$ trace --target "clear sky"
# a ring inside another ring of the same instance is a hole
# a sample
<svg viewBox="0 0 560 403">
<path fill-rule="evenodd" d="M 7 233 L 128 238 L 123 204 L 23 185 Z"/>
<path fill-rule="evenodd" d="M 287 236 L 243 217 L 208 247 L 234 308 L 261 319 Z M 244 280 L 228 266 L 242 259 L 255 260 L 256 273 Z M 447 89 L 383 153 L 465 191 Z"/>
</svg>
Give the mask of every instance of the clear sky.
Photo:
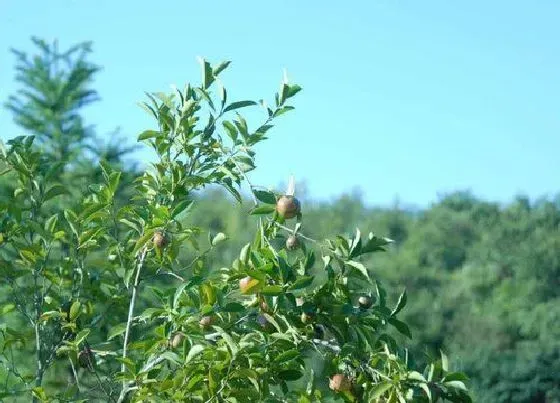
<svg viewBox="0 0 560 403">
<path fill-rule="evenodd" d="M 196 55 L 216 62 L 227 59 L 234 61 L 224 78 L 231 99 L 267 99 L 271 102 L 286 67 L 290 80 L 305 88 L 295 99 L 296 110 L 280 119 L 269 140 L 258 147 L 257 171 L 252 175 L 253 182 L 267 186 L 285 182 L 290 172 L 305 182 L 310 198 L 327 199 L 361 186 L 366 202 L 387 205 L 397 196 L 405 203 L 424 205 L 436 200 L 439 194 L 454 190 L 471 189 L 476 195 L 497 201 L 507 201 L 520 192 L 535 198 L 560 192 L 560 1 L 471 0 L 462 2 L 445 0 L 279 1 L 216 1 L 0 0 L 0 98 L 15 92 L 13 58 L 8 48 L 29 49 L 31 34 L 47 40 L 58 38 L 61 49 L 83 40 L 94 41 L 92 60 L 104 67 L 94 83 L 103 100 L 85 111 L 86 122 L 95 124 L 99 133 L 109 133 L 117 126 L 133 141 L 141 130 L 152 126 L 151 120 L 136 104 L 146 91 L 163 91 L 200 78 Z M 4 139 L 20 133 L 5 110 L 0 111 L 0 136 Z"/>
</svg>

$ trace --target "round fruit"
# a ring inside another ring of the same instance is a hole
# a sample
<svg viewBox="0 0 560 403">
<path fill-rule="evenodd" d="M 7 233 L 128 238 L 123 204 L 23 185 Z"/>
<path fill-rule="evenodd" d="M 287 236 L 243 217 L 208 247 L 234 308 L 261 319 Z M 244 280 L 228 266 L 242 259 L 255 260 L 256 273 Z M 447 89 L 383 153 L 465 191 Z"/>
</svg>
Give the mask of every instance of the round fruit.
<svg viewBox="0 0 560 403">
<path fill-rule="evenodd" d="M 267 319 L 264 315 L 258 315 L 256 321 L 257 319 L 257 323 L 265 330 L 270 330 L 272 329 L 272 325 Z"/>
<path fill-rule="evenodd" d="M 359 304 L 361 308 L 367 309 L 371 307 L 373 302 L 371 297 L 367 296 L 361 296 L 358 301 Z"/>
<path fill-rule="evenodd" d="M 350 379 L 343 374 L 339 373 L 338 373 L 334 375 L 329 379 L 329 388 L 332 390 L 336 392 L 349 391 L 351 388 L 351 383 Z"/>
<path fill-rule="evenodd" d="M 153 238 L 153 245 L 159 249 L 165 248 L 168 244 L 168 240 L 166 236 L 163 232 L 160 231 L 156 231 Z"/>
<path fill-rule="evenodd" d="M 297 216 L 300 212 L 300 208 L 301 208 L 299 200 L 293 196 L 286 195 L 279 198 L 276 204 L 276 210 L 280 216 L 286 219 L 290 219 Z"/>
<path fill-rule="evenodd" d="M 210 316 L 204 316 L 200 319 L 199 323 L 200 327 L 204 328 L 208 328 L 212 323 L 213 322 L 213 318 Z"/>
<path fill-rule="evenodd" d="M 87 347 L 86 347 L 80 351 L 78 355 L 78 359 L 79 365 L 83 368 L 87 368 L 91 369 L 93 367 L 93 363 L 94 357 L 93 352 Z"/>
<path fill-rule="evenodd" d="M 313 320 L 313 315 L 305 312 L 303 312 L 300 317 L 303 324 L 308 323 Z"/>
<path fill-rule="evenodd" d="M 291 250 L 289 251 L 297 249 L 299 245 L 299 241 L 297 237 L 295 235 L 291 235 L 287 238 L 286 243 L 286 249 Z"/>
<path fill-rule="evenodd" d="M 252 277 L 248 276 L 243 278 L 239 281 L 239 286 L 241 293 L 245 294 L 249 292 L 252 287 L 254 286 L 253 281 L 255 281 Z"/>
<path fill-rule="evenodd" d="M 174 334 L 171 339 L 170 344 L 172 348 L 175 348 L 179 347 L 182 343 L 185 337 L 185 336 L 182 332 L 178 332 Z"/>
</svg>

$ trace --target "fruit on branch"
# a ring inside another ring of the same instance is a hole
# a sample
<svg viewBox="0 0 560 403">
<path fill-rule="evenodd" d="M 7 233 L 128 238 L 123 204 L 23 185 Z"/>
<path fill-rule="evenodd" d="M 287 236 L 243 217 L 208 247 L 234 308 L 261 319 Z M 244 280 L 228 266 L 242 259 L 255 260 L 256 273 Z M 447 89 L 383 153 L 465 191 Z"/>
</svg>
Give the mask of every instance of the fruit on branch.
<svg viewBox="0 0 560 403">
<path fill-rule="evenodd" d="M 329 380 L 329 388 L 334 391 L 337 392 L 341 392 L 348 391 L 351 389 L 352 383 L 350 379 L 348 377 L 341 373 L 337 373 L 332 376 Z"/>
<path fill-rule="evenodd" d="M 367 309 L 371 307 L 373 303 L 372 298 L 368 296 L 362 296 L 360 297 L 359 297 L 358 301 L 360 308 Z"/>
<path fill-rule="evenodd" d="M 204 316 L 200 319 L 199 324 L 201 328 L 205 329 L 211 326 L 213 322 L 213 320 L 212 316 L 207 316 L 209 315 L 205 316 Z"/>
<path fill-rule="evenodd" d="M 284 195 L 279 198 L 276 204 L 276 210 L 280 216 L 281 216 L 285 219 L 290 219 L 296 217 L 300 212 L 301 206 L 299 200 L 293 196 L 289 195 Z"/>
<path fill-rule="evenodd" d="M 86 346 L 79 352 L 78 357 L 78 362 L 80 366 L 80 367 L 84 368 L 93 369 L 94 358 L 94 354 L 88 346 Z"/>
<path fill-rule="evenodd" d="M 250 276 L 246 276 L 239 281 L 239 287 L 242 294 L 246 294 L 250 292 L 259 284 L 259 280 L 255 279 Z"/>
<path fill-rule="evenodd" d="M 305 323 L 309 323 L 314 319 L 314 315 L 310 313 L 303 312 L 301 315 L 300 320 L 301 318 L 302 323 L 307 324 Z"/>
<path fill-rule="evenodd" d="M 286 245 L 286 249 L 291 251 L 297 249 L 299 246 L 299 241 L 296 235 L 290 235 L 286 240 L 285 247 Z"/>
<path fill-rule="evenodd" d="M 170 342 L 170 346 L 173 348 L 175 348 L 179 347 L 182 343 L 185 337 L 185 335 L 181 332 L 176 332 L 171 338 Z"/>
<path fill-rule="evenodd" d="M 165 248 L 168 245 L 169 241 L 166 235 L 161 231 L 156 231 L 153 238 L 153 243 L 156 248 L 161 249 Z"/>
<path fill-rule="evenodd" d="M 256 320 L 263 330 L 270 331 L 274 329 L 273 325 L 268 320 L 265 315 L 264 315 L 261 314 L 257 316 Z"/>
</svg>

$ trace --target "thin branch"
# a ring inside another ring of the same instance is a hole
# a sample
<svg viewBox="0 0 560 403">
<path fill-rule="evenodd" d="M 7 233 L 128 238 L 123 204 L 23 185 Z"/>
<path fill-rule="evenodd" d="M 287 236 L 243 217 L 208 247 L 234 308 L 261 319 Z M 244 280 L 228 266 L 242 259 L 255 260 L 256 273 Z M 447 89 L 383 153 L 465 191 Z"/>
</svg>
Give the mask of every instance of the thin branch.
<svg viewBox="0 0 560 403">
<path fill-rule="evenodd" d="M 125 373 L 126 367 L 124 362 L 127 357 L 127 348 L 130 331 L 134 313 L 134 308 L 136 300 L 138 287 L 139 283 L 140 273 L 145 261 L 146 256 L 148 248 L 145 246 L 142 252 L 137 266 L 137 270 L 132 291 L 132 294 L 130 302 L 128 316 L 125 333 L 124 339 L 123 350 L 123 356 L 122 354 L 123 362 L 121 365 L 121 372 Z M 127 390 L 128 392 L 126 380 L 123 380 L 123 384 L 121 392 L 119 397 L 118 402 L 119 403 L 123 402 L 126 396 Z"/>
<path fill-rule="evenodd" d="M 69 356 L 68 359 L 70 363 L 73 375 L 76 382 L 76 385 L 78 389 L 78 392 L 81 393 L 81 387 L 80 385 L 78 376 L 73 362 L 71 358 Z"/>
</svg>

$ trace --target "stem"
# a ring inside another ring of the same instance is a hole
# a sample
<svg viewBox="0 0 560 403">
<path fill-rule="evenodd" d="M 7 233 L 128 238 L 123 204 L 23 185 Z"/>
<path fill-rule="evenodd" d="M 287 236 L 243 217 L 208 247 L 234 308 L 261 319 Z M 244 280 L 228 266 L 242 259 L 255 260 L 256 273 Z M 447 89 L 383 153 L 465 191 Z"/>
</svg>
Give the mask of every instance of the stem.
<svg viewBox="0 0 560 403">
<path fill-rule="evenodd" d="M 77 390 L 78 388 L 78 393 L 81 393 L 81 389 L 77 372 L 76 371 L 73 361 L 72 361 L 69 356 L 69 360 L 74 378 L 76 382 Z"/>
<path fill-rule="evenodd" d="M 124 361 L 127 357 L 127 347 L 130 331 L 131 326 L 134 313 L 134 309 L 137 293 L 139 283 L 140 273 L 144 263 L 146 257 L 147 251 L 147 246 L 145 246 L 140 257 L 134 282 L 132 292 L 129 308 L 128 316 L 124 338 L 123 351 L 122 357 L 124 362 L 121 365 L 121 371 L 124 375 L 126 368 Z M 118 403 L 123 402 L 127 392 L 127 383 L 124 379 L 120 395 L 119 396 Z"/>
</svg>

